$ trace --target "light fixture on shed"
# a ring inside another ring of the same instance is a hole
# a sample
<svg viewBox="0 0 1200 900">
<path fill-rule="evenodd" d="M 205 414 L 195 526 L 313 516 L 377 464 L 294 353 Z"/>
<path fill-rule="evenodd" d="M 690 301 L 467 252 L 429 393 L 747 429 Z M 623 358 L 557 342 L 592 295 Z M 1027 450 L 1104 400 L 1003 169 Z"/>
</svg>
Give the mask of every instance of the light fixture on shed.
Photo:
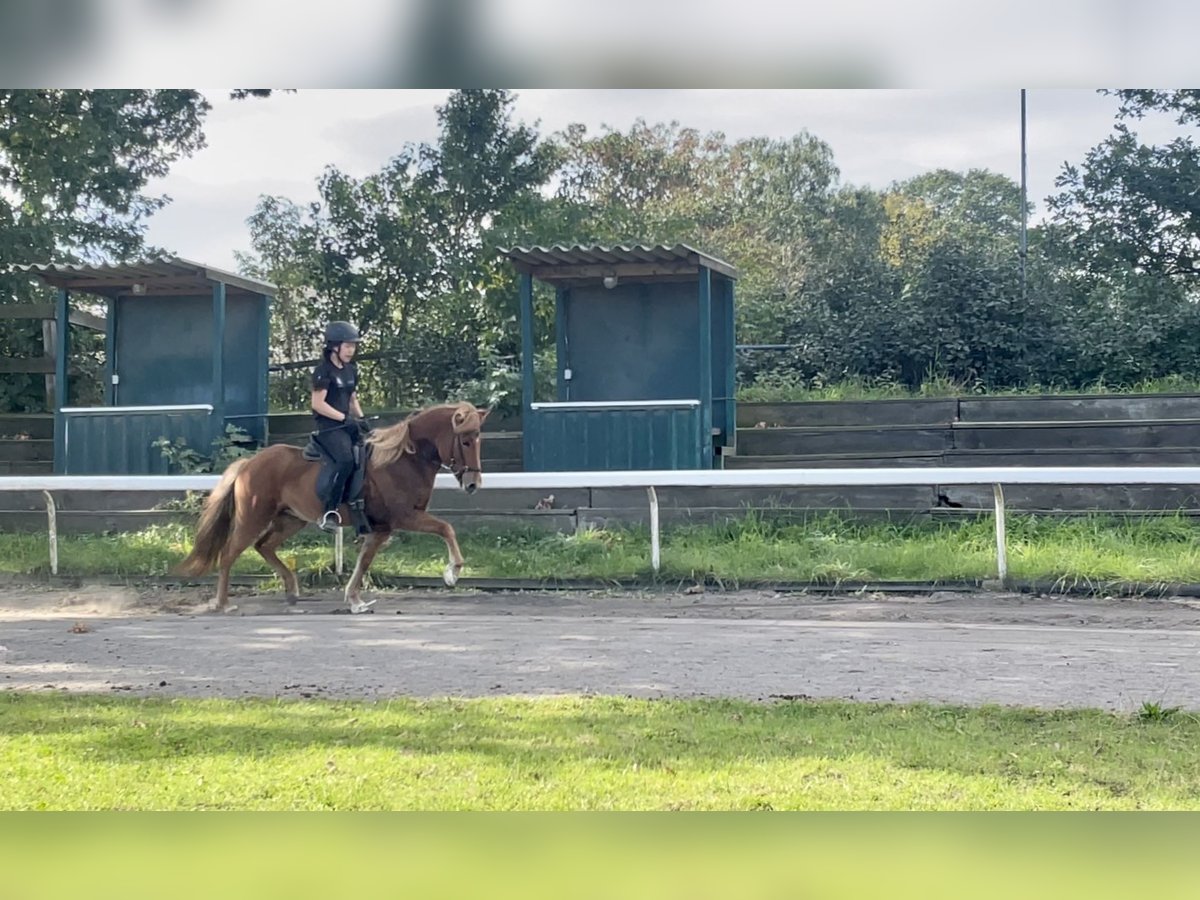
<svg viewBox="0 0 1200 900">
<path fill-rule="evenodd" d="M 614 274 L 610 275 L 604 276 L 603 280 L 603 284 L 606 289 L 612 289 L 616 287 L 618 283 L 618 277 Z"/>
<path fill-rule="evenodd" d="M 132 293 L 135 295 L 141 295 L 145 294 L 146 290 L 145 284 L 139 283 L 134 283 L 131 287 Z"/>
</svg>

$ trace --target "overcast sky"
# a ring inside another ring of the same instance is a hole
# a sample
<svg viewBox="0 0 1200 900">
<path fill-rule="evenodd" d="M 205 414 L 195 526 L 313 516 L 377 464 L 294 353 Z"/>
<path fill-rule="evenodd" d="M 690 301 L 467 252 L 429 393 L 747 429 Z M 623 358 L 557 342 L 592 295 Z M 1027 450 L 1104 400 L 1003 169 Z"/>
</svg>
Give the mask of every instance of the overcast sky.
<svg viewBox="0 0 1200 900">
<path fill-rule="evenodd" d="M 605 125 L 625 130 L 640 116 L 650 123 L 673 121 L 705 131 L 723 131 L 730 140 L 759 135 L 783 139 L 805 128 L 831 146 L 843 183 L 876 187 L 938 168 L 983 168 L 1020 180 L 1020 103 L 1018 90 L 830 90 L 529 90 L 517 92 L 516 114 L 546 135 L 580 121 L 594 133 Z M 176 254 L 222 268 L 236 269 L 234 250 L 249 250 L 247 219 L 261 194 L 281 195 L 300 203 L 316 199 L 316 179 L 329 163 L 359 178 L 378 169 L 407 142 L 436 140 L 435 107 L 445 100 L 448 91 L 362 90 L 303 90 L 262 100 L 228 101 L 226 91 L 205 91 L 214 105 L 205 126 L 208 146 L 149 186 L 152 192 L 168 194 L 174 201 L 151 219 L 147 240 Z M 1027 94 L 1028 194 L 1040 213 L 1064 162 L 1076 162 L 1111 132 L 1117 101 L 1090 90 L 1030 90 Z M 1155 116 L 1134 125 L 1145 141 L 1166 141 L 1181 131 L 1168 117 Z"/>
</svg>

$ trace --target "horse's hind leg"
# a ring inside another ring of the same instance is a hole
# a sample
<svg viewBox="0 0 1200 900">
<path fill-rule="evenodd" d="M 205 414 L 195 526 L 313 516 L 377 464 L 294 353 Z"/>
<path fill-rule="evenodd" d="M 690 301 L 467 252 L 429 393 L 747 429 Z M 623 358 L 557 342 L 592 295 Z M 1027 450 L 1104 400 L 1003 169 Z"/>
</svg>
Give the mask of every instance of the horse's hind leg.
<svg viewBox="0 0 1200 900">
<path fill-rule="evenodd" d="M 215 605 L 218 611 L 226 610 L 228 603 L 229 582 L 231 569 L 242 553 L 264 533 L 268 525 L 259 515 L 246 518 L 239 517 L 220 557 L 216 600 Z"/>
<path fill-rule="evenodd" d="M 281 579 L 285 587 L 286 600 L 291 604 L 299 600 L 299 587 L 297 575 L 279 558 L 276 552 L 284 543 L 304 527 L 305 521 L 287 513 L 282 513 L 273 519 L 267 530 L 254 544 L 255 548 Z"/>
</svg>

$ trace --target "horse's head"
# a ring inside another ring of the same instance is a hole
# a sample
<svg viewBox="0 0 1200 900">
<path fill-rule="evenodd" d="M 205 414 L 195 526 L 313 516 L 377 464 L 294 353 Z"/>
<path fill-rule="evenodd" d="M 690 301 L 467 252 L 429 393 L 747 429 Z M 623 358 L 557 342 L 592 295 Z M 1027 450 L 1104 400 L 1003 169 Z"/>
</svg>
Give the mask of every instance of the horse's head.
<svg viewBox="0 0 1200 900">
<path fill-rule="evenodd" d="M 447 427 L 442 429 L 437 440 L 437 448 L 444 465 L 448 467 L 463 489 L 470 494 L 482 485 L 481 451 L 482 425 L 491 409 L 479 409 L 468 402 L 451 408 L 451 413 L 447 420 Z"/>
</svg>

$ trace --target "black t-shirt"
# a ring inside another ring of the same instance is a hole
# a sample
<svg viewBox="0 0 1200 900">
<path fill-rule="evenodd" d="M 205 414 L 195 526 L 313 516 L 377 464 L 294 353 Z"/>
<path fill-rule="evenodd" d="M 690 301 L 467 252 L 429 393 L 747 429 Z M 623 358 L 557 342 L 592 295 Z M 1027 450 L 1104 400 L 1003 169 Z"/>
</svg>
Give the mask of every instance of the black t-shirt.
<svg viewBox="0 0 1200 900">
<path fill-rule="evenodd" d="M 353 361 L 339 369 L 326 358 L 314 369 L 312 381 L 313 391 L 326 390 L 326 401 L 329 405 L 348 416 L 350 412 L 350 398 L 355 393 L 358 381 L 356 365 Z M 314 412 L 314 416 L 318 423 L 333 424 L 338 421 Z"/>
</svg>

